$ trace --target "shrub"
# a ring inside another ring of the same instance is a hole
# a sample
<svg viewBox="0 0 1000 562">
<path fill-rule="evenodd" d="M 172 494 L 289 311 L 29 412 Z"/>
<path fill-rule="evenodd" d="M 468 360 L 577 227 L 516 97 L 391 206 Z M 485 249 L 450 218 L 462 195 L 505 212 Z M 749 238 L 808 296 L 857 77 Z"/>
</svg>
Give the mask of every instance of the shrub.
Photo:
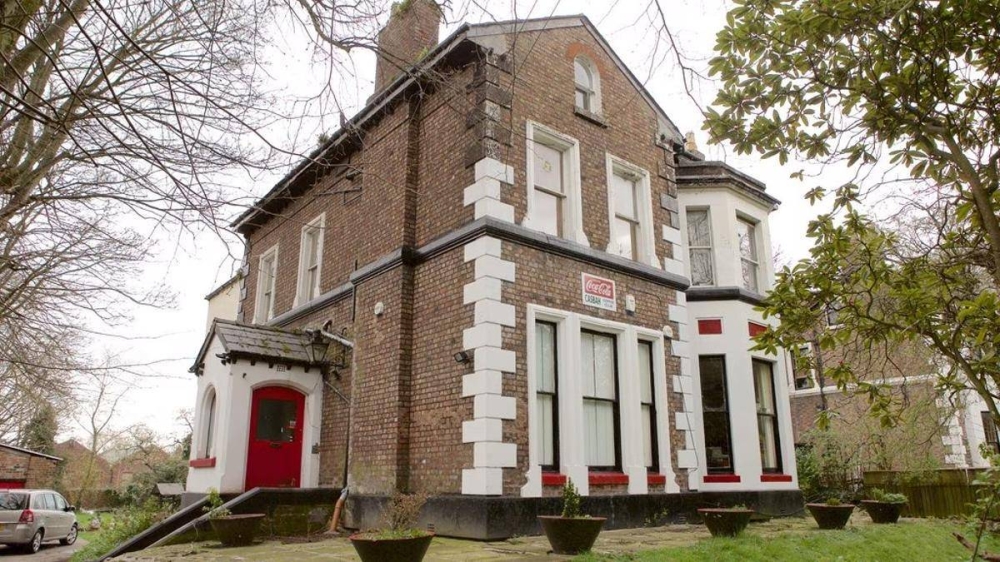
<svg viewBox="0 0 1000 562">
<path fill-rule="evenodd" d="M 562 517 L 569 518 L 578 518 L 582 516 L 580 506 L 581 498 L 576 488 L 571 479 L 567 478 L 562 490 L 563 508 Z"/>
<path fill-rule="evenodd" d="M 206 504 L 203 508 L 203 511 L 207 512 L 209 519 L 215 519 L 229 516 L 231 513 L 229 509 L 222 507 L 225 502 L 218 492 L 215 488 L 209 488 L 208 494 L 206 498 Z"/>
<path fill-rule="evenodd" d="M 905 495 L 898 493 L 890 493 L 878 488 L 871 489 L 870 495 L 871 499 L 878 502 L 891 503 L 907 503 L 908 499 Z"/>
<path fill-rule="evenodd" d="M 108 523 L 104 526 L 102 531 L 87 539 L 91 541 L 82 549 L 73 554 L 70 562 L 85 562 L 99 559 L 117 546 L 125 541 L 149 528 L 169 515 L 169 511 L 156 499 L 150 499 L 140 506 L 134 506 L 115 510 Z"/>
</svg>

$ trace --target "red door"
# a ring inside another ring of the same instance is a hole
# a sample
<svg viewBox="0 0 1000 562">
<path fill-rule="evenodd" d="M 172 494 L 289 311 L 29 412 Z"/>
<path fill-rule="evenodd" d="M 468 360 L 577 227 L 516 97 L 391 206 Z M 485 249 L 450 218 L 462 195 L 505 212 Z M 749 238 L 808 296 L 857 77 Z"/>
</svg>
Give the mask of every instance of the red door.
<svg viewBox="0 0 1000 562">
<path fill-rule="evenodd" d="M 304 402 L 305 396 L 296 390 L 284 387 L 271 386 L 255 389 L 252 396 L 251 417 L 245 490 L 250 490 L 256 487 L 299 487 L 301 470 Z"/>
<path fill-rule="evenodd" d="M 0 480 L 0 489 L 23 489 L 26 482 L 18 480 Z"/>
</svg>

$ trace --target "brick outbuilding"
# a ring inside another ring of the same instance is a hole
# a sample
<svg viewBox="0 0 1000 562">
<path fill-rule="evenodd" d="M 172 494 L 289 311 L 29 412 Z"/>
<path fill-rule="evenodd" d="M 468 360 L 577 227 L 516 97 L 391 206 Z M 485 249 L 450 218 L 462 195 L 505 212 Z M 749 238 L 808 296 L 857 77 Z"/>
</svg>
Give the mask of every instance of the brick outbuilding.
<svg viewBox="0 0 1000 562">
<path fill-rule="evenodd" d="M 632 505 L 611 526 L 641 524 L 647 513 L 729 501 L 758 505 L 773 513 L 798 508 L 784 357 L 751 353 L 750 337 L 766 323 L 753 308 L 773 281 L 767 218 L 777 203 L 760 183 L 719 162 L 706 162 L 584 16 L 462 26 L 437 44 L 438 7 L 430 0 L 404 3 L 379 38 L 391 55 L 380 57 L 377 90 L 367 105 L 235 222 L 247 242 L 237 323 L 215 322 L 192 370 L 200 376 L 188 492 L 203 493 L 213 486 L 231 494 L 268 485 L 350 488 L 354 523 L 374 524 L 371 507 L 396 490 L 429 493 L 428 512 L 439 533 L 487 539 L 535 529 L 534 514 L 551 508 L 560 485 L 569 477 L 589 500 Z M 331 344 L 322 362 L 310 355 L 323 342 Z M 701 332 L 703 318 L 714 329 Z"/>
<path fill-rule="evenodd" d="M 63 460 L 58 457 L 10 445 L 0 443 L 0 489 L 15 488 L 50 488 L 55 486 L 59 465 Z"/>
</svg>

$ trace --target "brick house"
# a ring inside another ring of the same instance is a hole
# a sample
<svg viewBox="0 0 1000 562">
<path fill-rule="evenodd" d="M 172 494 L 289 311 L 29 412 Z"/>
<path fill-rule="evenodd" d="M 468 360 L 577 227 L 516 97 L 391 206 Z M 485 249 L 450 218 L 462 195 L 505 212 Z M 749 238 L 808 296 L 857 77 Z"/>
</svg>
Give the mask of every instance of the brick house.
<svg viewBox="0 0 1000 562">
<path fill-rule="evenodd" d="M 0 444 L 0 489 L 23 488 L 51 488 L 55 486 L 59 468 L 62 458 L 6 444 Z"/>
<path fill-rule="evenodd" d="M 750 353 L 750 337 L 766 323 L 753 308 L 773 281 L 767 217 L 777 204 L 760 183 L 722 163 L 705 161 L 584 16 L 462 26 L 438 44 L 439 10 L 430 0 L 415 0 L 396 12 L 382 33 L 375 93 L 364 108 L 235 222 L 246 243 L 238 320 L 214 322 L 192 369 L 199 378 L 188 494 L 244 492 L 256 486 L 349 487 L 355 524 L 375 522 L 365 506 L 397 490 L 425 492 L 438 533 L 487 539 L 534 529 L 534 512 L 551 509 L 560 485 L 569 477 L 591 502 L 640 502 L 611 526 L 641 524 L 645 515 L 668 508 L 738 500 L 777 512 L 799 508 L 784 358 Z M 323 344 L 330 345 L 322 362 L 316 360 Z"/>
</svg>

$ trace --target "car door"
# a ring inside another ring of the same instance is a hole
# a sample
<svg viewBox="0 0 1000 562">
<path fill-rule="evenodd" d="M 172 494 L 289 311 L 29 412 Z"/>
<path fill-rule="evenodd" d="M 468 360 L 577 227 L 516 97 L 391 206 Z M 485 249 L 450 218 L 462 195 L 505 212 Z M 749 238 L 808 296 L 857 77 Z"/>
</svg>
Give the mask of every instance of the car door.
<svg viewBox="0 0 1000 562">
<path fill-rule="evenodd" d="M 50 528 L 49 517 L 49 511 L 47 507 L 46 494 L 36 492 L 31 495 L 31 499 L 30 508 L 34 515 L 34 529 L 45 528 L 47 533 Z"/>
<path fill-rule="evenodd" d="M 67 510 L 68 504 L 65 499 L 59 493 L 53 493 L 52 495 L 55 502 L 56 515 L 59 519 L 60 523 L 60 537 L 67 536 L 69 533 L 75 520 L 75 514 Z"/>
<path fill-rule="evenodd" d="M 43 493 L 43 499 L 45 510 L 45 537 L 47 540 L 61 538 L 69 531 L 63 527 L 63 521 L 61 515 L 56 509 L 56 502 L 52 493 Z"/>
</svg>

